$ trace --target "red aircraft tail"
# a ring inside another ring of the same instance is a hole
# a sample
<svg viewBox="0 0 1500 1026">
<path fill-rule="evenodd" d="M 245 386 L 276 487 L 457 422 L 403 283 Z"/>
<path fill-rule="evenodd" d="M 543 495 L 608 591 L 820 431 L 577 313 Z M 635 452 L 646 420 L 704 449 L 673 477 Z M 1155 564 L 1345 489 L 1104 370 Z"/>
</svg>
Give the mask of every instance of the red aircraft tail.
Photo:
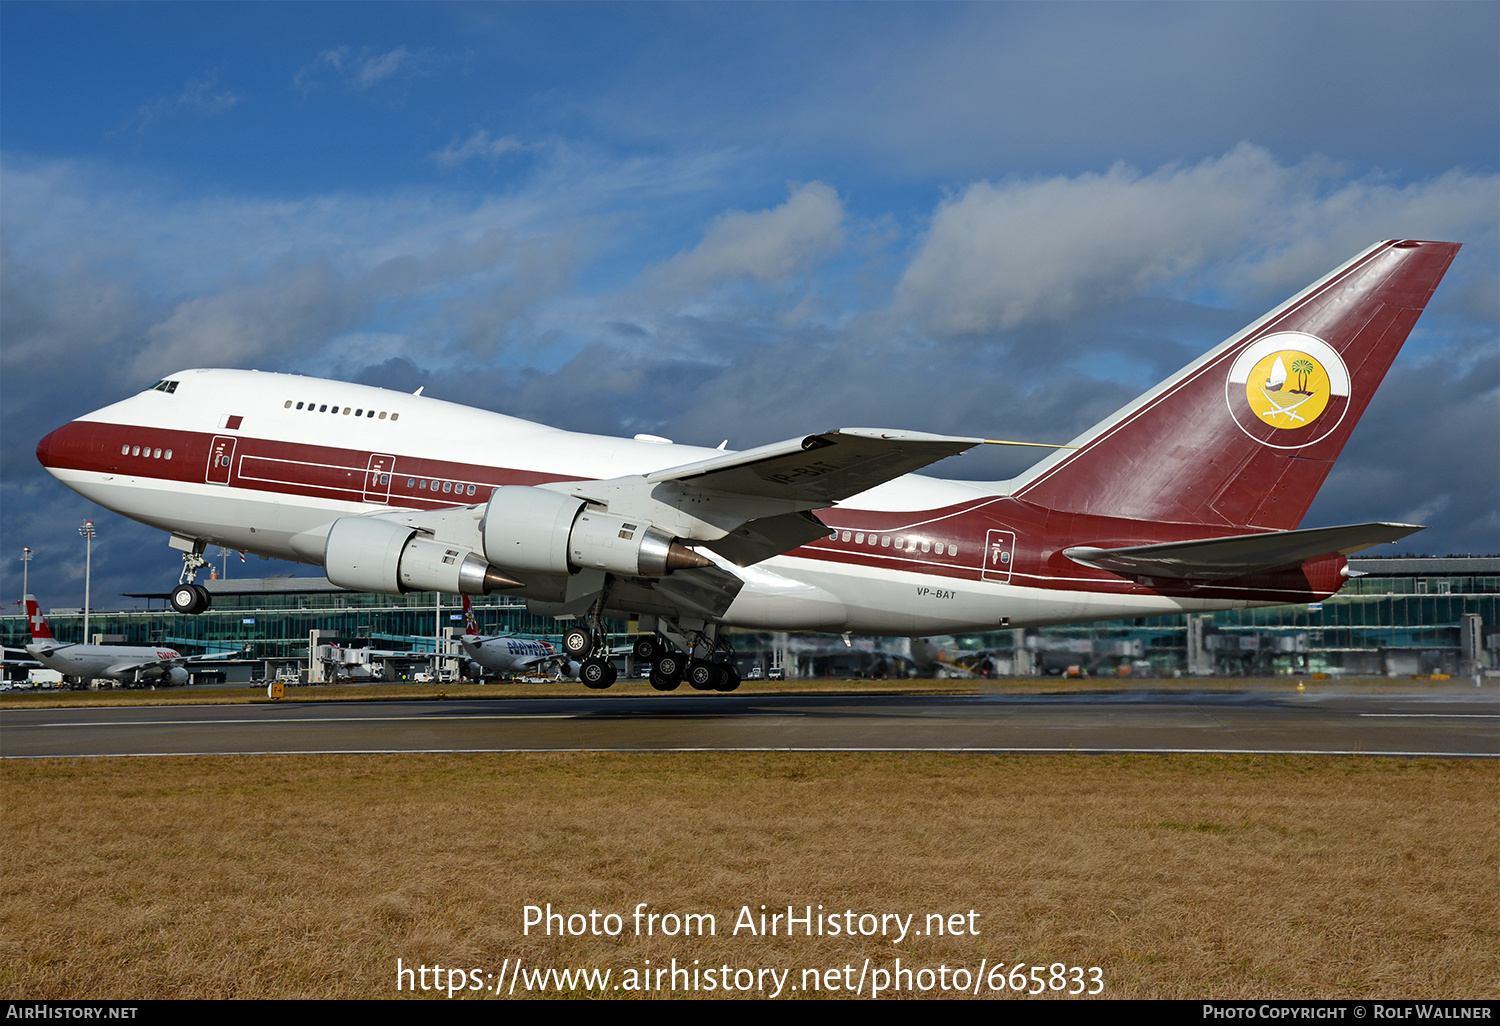
<svg viewBox="0 0 1500 1026">
<path fill-rule="evenodd" d="M 44 617 L 41 613 L 37 602 L 33 596 L 26 594 L 25 599 L 26 609 L 33 641 L 55 640 L 54 636 Z"/>
<path fill-rule="evenodd" d="M 1153 521 L 1287 530 L 1297 528 L 1352 430 L 1458 250 L 1458 243 L 1403 241 L 1381 242 L 1271 312 L 1076 440 L 1079 449 L 1056 452 L 1016 480 L 1013 495 L 1050 509 Z"/>
</svg>

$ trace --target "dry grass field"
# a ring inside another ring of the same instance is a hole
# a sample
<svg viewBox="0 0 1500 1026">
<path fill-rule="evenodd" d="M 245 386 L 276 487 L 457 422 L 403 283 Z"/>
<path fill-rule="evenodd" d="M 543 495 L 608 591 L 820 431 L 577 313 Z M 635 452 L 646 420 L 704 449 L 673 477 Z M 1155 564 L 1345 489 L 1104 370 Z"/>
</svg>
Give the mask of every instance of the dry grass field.
<svg viewBox="0 0 1500 1026">
<path fill-rule="evenodd" d="M 791 971 L 782 996 L 805 996 L 803 969 L 883 968 L 977 970 L 982 962 L 1100 967 L 1104 997 L 1500 998 L 1500 766 L 1494 761 L 1257 757 L 1028 757 L 828 754 L 560 755 L 103 759 L 8 761 L 0 766 L 0 992 L 16 998 L 397 997 L 396 963 L 489 972 L 574 967 L 611 969 L 611 989 L 647 966 Z M 764 937 L 732 932 L 740 907 L 910 914 L 919 931 L 930 913 L 978 913 L 961 936 Z M 622 915 L 620 937 L 523 935 L 523 906 L 551 904 L 555 911 Z M 635 937 L 630 913 L 643 901 L 656 913 L 713 913 L 715 936 Z"/>
</svg>

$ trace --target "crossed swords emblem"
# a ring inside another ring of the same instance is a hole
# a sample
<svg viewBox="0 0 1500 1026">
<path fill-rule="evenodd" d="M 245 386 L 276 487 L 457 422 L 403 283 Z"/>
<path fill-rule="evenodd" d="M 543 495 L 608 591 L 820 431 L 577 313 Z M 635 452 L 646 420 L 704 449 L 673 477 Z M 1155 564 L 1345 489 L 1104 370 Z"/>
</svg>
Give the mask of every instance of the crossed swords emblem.
<svg viewBox="0 0 1500 1026">
<path fill-rule="evenodd" d="M 1300 416 L 1296 411 L 1299 407 L 1314 397 L 1316 393 L 1305 396 L 1294 403 L 1280 404 L 1262 385 L 1260 389 L 1263 395 L 1272 408 L 1267 415 L 1273 418 L 1283 413 L 1287 414 L 1289 422 L 1306 421 L 1304 417 Z"/>
</svg>

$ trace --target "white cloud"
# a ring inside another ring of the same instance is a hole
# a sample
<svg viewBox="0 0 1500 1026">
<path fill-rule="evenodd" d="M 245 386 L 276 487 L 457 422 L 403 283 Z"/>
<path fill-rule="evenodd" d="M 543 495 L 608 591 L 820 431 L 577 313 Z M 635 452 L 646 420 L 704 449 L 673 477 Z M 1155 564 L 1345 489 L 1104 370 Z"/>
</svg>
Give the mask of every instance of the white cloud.
<svg viewBox="0 0 1500 1026">
<path fill-rule="evenodd" d="M 521 152 L 535 148 L 510 135 L 493 139 L 485 129 L 476 129 L 469 137 L 461 142 L 455 140 L 443 149 L 430 155 L 435 162 L 444 167 L 453 167 L 474 159 L 495 160 L 512 153 Z"/>
<path fill-rule="evenodd" d="M 673 289 L 689 290 L 731 279 L 746 278 L 766 284 L 781 282 L 844 245 L 843 207 L 835 190 L 823 182 L 811 182 L 792 189 L 787 202 L 773 209 L 753 212 L 731 211 L 718 217 L 695 248 L 668 261 L 655 270 L 657 280 Z"/>
<path fill-rule="evenodd" d="M 431 67 L 433 60 L 428 52 L 414 52 L 403 44 L 385 53 L 372 53 L 368 47 L 363 48 L 356 54 L 346 45 L 321 51 L 316 59 L 299 70 L 294 78 L 294 86 L 305 94 L 318 84 L 321 76 L 330 68 L 348 87 L 358 91 L 365 91 L 386 80 L 403 73 L 412 74 L 424 72 Z"/>
<path fill-rule="evenodd" d="M 1120 165 L 1105 173 L 972 185 L 938 208 L 926 238 L 895 289 L 894 311 L 940 336 L 992 332 L 1031 323 L 1058 321 L 1128 296 L 1151 292 L 1169 282 L 1228 287 L 1239 292 L 1278 294 L 1303 285 L 1374 242 L 1390 237 L 1472 238 L 1475 233 L 1493 242 L 1498 177 L 1455 173 L 1398 188 L 1377 180 L 1338 181 L 1339 169 L 1319 161 L 1284 167 L 1262 148 L 1242 144 L 1223 156 L 1186 167 L 1168 166 L 1147 175 Z"/>
<path fill-rule="evenodd" d="M 205 115 L 225 113 L 237 105 L 242 98 L 230 90 L 217 88 L 217 72 L 195 81 L 188 82 L 176 97 L 159 97 L 139 106 L 134 116 L 126 126 L 118 131 L 132 130 L 139 137 L 152 125 L 176 114 L 186 112 Z"/>
</svg>

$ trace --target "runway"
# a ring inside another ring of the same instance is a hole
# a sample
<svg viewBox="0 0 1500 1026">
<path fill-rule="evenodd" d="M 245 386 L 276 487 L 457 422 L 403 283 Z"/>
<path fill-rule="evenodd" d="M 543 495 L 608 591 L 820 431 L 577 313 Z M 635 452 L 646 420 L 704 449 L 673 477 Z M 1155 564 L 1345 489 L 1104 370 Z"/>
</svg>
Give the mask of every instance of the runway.
<svg viewBox="0 0 1500 1026">
<path fill-rule="evenodd" d="M 0 714 L 0 755 L 7 758 L 314 753 L 629 751 L 920 751 L 1019 753 L 1237 753 L 1468 757 L 1500 757 L 1500 702 L 1491 688 L 1469 693 L 1455 687 L 1436 694 L 1276 694 L 1247 691 L 1108 691 L 1037 695 L 903 696 L 670 695 L 631 697 L 586 693 L 577 697 L 351 702 L 284 702 L 276 704 L 13 710 Z"/>
</svg>

